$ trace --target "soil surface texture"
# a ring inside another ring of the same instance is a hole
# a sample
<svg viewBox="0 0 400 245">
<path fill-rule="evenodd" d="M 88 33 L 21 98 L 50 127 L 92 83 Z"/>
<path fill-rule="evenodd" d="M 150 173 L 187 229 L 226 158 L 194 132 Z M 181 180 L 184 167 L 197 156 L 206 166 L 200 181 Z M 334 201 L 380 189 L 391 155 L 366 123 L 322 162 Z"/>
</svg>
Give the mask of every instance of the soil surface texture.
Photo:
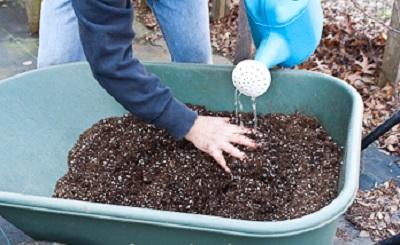
<svg viewBox="0 0 400 245">
<path fill-rule="evenodd" d="M 213 215 L 237 219 L 267 221 L 292 219 L 317 211 L 331 202 L 338 194 L 339 171 L 341 162 L 341 149 L 324 130 L 316 119 L 298 113 L 293 115 L 271 114 L 258 117 L 258 133 L 252 136 L 261 146 L 254 150 L 244 149 L 249 157 L 242 161 L 226 155 L 227 162 L 232 171 L 232 175 L 225 173 L 211 157 L 199 151 L 189 141 L 175 141 L 163 130 L 145 124 L 131 115 L 104 119 L 94 125 L 80 136 L 78 141 L 69 153 L 68 162 L 69 169 L 67 174 L 58 181 L 55 188 L 54 197 L 83 200 L 94 202 L 190 213 Z M 192 106 L 199 114 L 230 117 L 232 122 L 236 122 L 234 112 L 209 112 L 204 107 Z M 245 126 L 252 127 L 252 113 L 241 113 Z"/>
</svg>

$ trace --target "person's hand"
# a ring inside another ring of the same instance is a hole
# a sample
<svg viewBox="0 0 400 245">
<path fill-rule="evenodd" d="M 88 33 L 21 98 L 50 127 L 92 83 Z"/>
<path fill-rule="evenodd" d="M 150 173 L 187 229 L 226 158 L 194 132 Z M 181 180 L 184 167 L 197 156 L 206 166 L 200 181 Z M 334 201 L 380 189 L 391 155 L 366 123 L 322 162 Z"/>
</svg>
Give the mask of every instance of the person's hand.
<svg viewBox="0 0 400 245">
<path fill-rule="evenodd" d="M 257 147 L 256 142 L 244 135 L 252 132 L 251 130 L 246 128 L 235 125 L 229 123 L 229 118 L 202 116 L 198 116 L 192 127 L 185 137 L 189 141 L 193 143 L 197 148 L 212 156 L 225 171 L 229 173 L 231 172 L 226 163 L 223 153 L 224 152 L 242 160 L 246 158 L 246 154 L 238 149 L 232 144 L 238 144 L 253 148 Z"/>
</svg>

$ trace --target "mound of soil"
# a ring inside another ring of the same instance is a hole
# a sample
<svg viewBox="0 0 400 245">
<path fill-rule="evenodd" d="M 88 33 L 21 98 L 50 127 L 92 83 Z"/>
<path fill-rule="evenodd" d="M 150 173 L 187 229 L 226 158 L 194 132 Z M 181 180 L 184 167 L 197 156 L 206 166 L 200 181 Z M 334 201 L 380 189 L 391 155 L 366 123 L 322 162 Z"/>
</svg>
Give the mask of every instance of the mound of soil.
<svg viewBox="0 0 400 245">
<path fill-rule="evenodd" d="M 271 114 L 258 117 L 258 134 L 253 136 L 262 146 L 254 150 L 245 149 L 248 157 L 244 162 L 226 155 L 226 160 L 232 171 L 232 175 L 227 174 L 216 164 L 212 158 L 198 150 L 188 141 L 174 141 L 165 131 L 143 123 L 131 115 L 104 119 L 94 125 L 80 136 L 78 141 L 69 154 L 68 162 L 69 172 L 57 182 L 54 193 L 54 197 L 95 202 L 191 213 L 206 214 L 238 219 L 265 221 L 293 219 L 316 211 L 327 205 L 337 196 L 341 155 L 341 150 L 321 126 L 316 119 L 299 114 L 288 115 Z M 235 122 L 234 113 L 228 112 L 209 112 L 205 108 L 194 106 L 199 114 L 231 117 Z M 252 127 L 252 114 L 242 114 L 245 125 Z"/>
</svg>

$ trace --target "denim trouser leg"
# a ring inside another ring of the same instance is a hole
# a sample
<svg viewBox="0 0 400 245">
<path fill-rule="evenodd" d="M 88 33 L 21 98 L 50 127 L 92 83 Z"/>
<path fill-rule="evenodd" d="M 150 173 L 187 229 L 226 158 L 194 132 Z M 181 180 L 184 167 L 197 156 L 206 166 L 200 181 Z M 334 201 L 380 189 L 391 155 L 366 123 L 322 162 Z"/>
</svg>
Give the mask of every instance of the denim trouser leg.
<svg viewBox="0 0 400 245">
<path fill-rule="evenodd" d="M 39 42 L 38 59 L 38 68 L 59 64 L 77 61 L 85 60 L 85 57 L 79 35 L 77 19 L 70 0 L 42 0 L 40 22 Z"/>
<path fill-rule="evenodd" d="M 161 27 L 171 55 L 172 61 L 178 62 L 211 63 L 212 58 L 209 29 L 208 0 L 147 0 L 152 9 Z M 85 57 L 80 40 L 77 19 L 70 0 L 42 0 L 40 27 L 40 34 L 38 57 L 38 68 L 52 65 L 84 60 Z"/>
<path fill-rule="evenodd" d="M 212 63 L 212 55 L 210 39 L 209 17 L 208 0 L 147 0 L 156 18 L 159 23 L 171 54 L 171 58 L 173 62 Z"/>
</svg>

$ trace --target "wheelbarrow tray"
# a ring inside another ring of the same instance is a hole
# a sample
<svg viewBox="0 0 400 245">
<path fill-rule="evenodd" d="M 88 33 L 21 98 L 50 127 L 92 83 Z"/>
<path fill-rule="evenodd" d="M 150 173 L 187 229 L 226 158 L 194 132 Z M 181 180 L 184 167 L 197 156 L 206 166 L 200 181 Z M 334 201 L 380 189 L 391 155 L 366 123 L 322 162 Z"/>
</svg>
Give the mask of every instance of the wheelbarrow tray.
<svg viewBox="0 0 400 245">
<path fill-rule="evenodd" d="M 102 118 L 121 115 L 127 112 L 94 81 L 87 63 L 73 63 L 25 73 L 0 82 L 0 214 L 35 239 L 56 241 L 71 244 L 241 244 L 331 244 L 334 236 L 338 217 L 346 211 L 354 199 L 358 187 L 362 115 L 362 102 L 358 93 L 350 86 L 341 80 L 319 73 L 295 70 L 283 70 L 272 72 L 272 83 L 268 93 L 257 99 L 259 113 L 290 113 L 298 112 L 317 117 L 336 142 L 344 148 L 343 162 L 341 167 L 340 194 L 329 205 L 314 213 L 292 220 L 269 222 L 238 220 L 206 215 L 191 214 L 60 199 L 51 197 L 56 181 L 67 172 L 67 155 L 81 133 Z M 209 110 L 234 111 L 234 90 L 231 80 L 232 66 L 224 66 L 189 64 L 164 64 L 148 63 L 147 68 L 161 78 L 164 83 L 170 87 L 174 95 L 182 101 L 206 106 Z M 244 111 L 251 111 L 251 101 L 247 98 L 244 104 Z"/>
</svg>

